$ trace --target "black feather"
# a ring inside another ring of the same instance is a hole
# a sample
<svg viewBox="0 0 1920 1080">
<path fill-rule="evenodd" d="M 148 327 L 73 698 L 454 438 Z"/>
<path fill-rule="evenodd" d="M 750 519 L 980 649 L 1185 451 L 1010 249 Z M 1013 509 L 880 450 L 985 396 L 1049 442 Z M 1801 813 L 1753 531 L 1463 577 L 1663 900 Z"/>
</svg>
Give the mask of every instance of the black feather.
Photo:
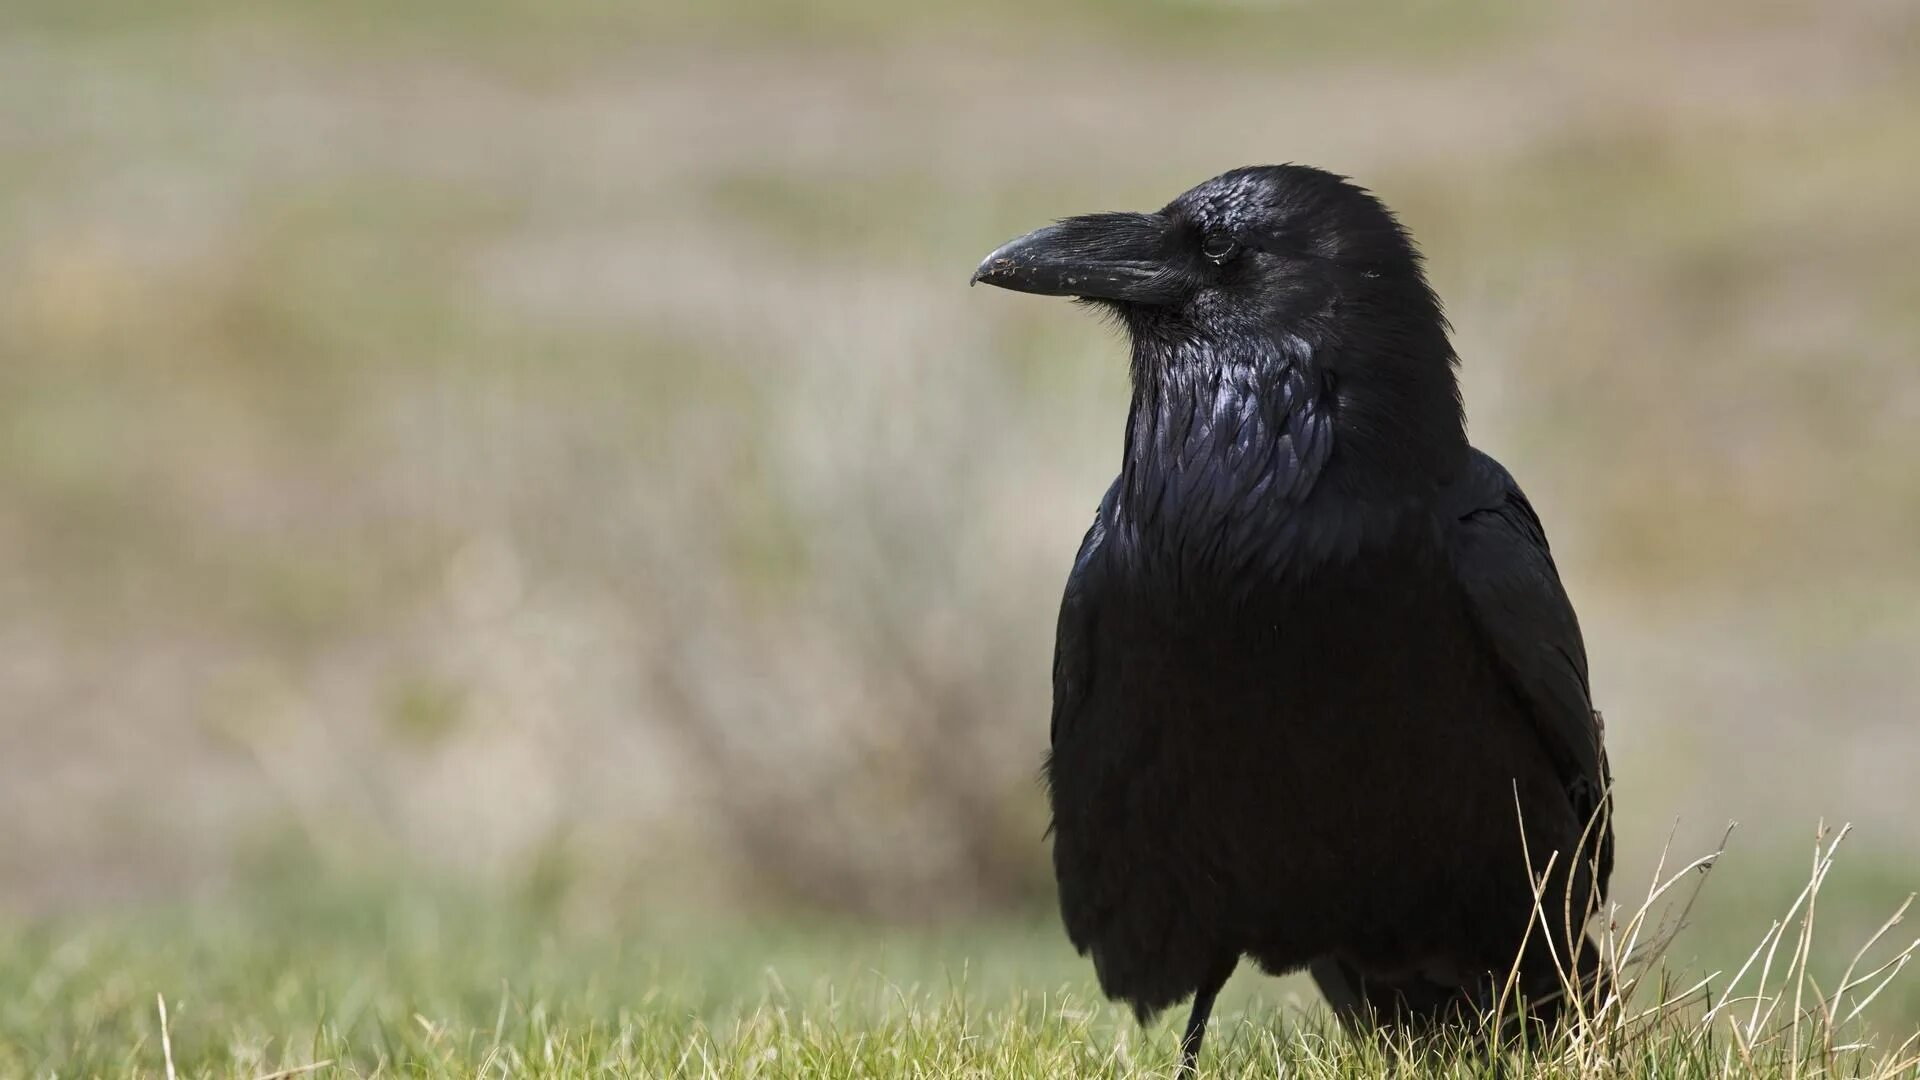
<svg viewBox="0 0 1920 1080">
<path fill-rule="evenodd" d="M 1289 166 L 1239 170 L 1203 184 L 1155 215 L 1126 215 L 1127 236 L 1102 242 L 1095 217 L 1069 222 L 1078 247 L 1131 269 L 1097 278 L 1132 340 L 1133 391 L 1119 475 L 1101 503 L 1070 574 L 1058 626 L 1049 782 L 1060 909 L 1072 944 L 1092 957 L 1102 988 L 1146 1016 L 1197 993 L 1196 1023 L 1239 956 L 1276 973 L 1311 967 L 1344 1018 L 1431 1025 L 1471 1014 L 1513 964 L 1533 911 L 1526 867 L 1556 866 L 1549 903 L 1558 954 L 1594 966 L 1581 926 L 1604 895 L 1613 857 L 1608 773 L 1579 629 L 1535 513 L 1504 468 L 1466 443 L 1448 328 L 1404 230 L 1373 196 L 1326 172 Z M 1560 982 L 1538 933 L 1521 961 L 1522 991 L 1544 997 Z M 1021 260 L 1051 256 L 1037 239 L 1004 247 L 987 282 L 1022 289 Z M 1236 238 L 1224 262 L 1200 253 L 1207 236 Z M 1052 262 L 1046 292 L 1083 279 Z"/>
</svg>

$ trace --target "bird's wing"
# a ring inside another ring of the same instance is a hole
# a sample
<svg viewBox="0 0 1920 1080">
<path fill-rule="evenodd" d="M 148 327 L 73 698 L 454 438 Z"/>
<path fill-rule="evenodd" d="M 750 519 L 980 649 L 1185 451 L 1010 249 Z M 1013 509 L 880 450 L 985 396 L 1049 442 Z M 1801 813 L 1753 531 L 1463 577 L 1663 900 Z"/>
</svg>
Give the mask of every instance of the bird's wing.
<svg viewBox="0 0 1920 1080">
<path fill-rule="evenodd" d="M 1451 562 L 1481 635 L 1532 719 L 1536 732 L 1566 787 L 1575 815 L 1584 823 L 1591 822 L 1598 889 L 1604 895 L 1612 861 L 1610 778 L 1600 716 L 1592 707 L 1587 658 L 1577 618 L 1559 578 L 1542 525 L 1523 492 L 1499 462 L 1475 449 L 1465 474 L 1449 489 L 1451 520 L 1448 543 Z"/>
<path fill-rule="evenodd" d="M 1057 625 L 1053 673 L 1054 696 L 1049 745 L 1057 746 L 1084 706 L 1092 680 L 1092 630 L 1097 596 L 1100 590 L 1101 562 L 1098 556 L 1105 541 L 1105 521 L 1119 485 L 1117 478 L 1104 497 L 1082 542 L 1067 581 Z"/>
</svg>

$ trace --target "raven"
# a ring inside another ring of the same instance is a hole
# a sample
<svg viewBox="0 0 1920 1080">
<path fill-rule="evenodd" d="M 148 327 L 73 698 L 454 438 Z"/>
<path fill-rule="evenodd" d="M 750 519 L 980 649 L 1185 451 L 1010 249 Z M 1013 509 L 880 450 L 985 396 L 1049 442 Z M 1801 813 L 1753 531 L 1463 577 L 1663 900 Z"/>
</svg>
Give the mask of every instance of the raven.
<svg viewBox="0 0 1920 1080">
<path fill-rule="evenodd" d="M 1467 442 L 1449 328 L 1409 235 L 1380 200 L 1343 177 L 1301 165 L 1238 168 L 1193 188 L 1156 213 L 1103 213 L 1065 219 L 1000 246 L 980 264 L 972 280 L 1024 292 L 1074 297 L 1114 314 L 1131 342 L 1131 398 L 1119 475 L 1103 497 L 1068 577 L 1057 629 L 1048 785 L 1059 905 L 1072 945 L 1092 958 L 1103 992 L 1130 1004 L 1142 1021 L 1193 995 L 1182 1064 L 1192 1068 L 1215 996 L 1243 955 L 1271 974 L 1308 968 L 1346 1026 L 1425 1030 L 1470 1022 L 1512 988 L 1532 1025 L 1558 1022 L 1566 986 L 1595 987 L 1601 965 L 1584 926 L 1603 900 L 1613 860 L 1610 778 L 1580 631 L 1535 512 L 1506 469 Z"/>
</svg>

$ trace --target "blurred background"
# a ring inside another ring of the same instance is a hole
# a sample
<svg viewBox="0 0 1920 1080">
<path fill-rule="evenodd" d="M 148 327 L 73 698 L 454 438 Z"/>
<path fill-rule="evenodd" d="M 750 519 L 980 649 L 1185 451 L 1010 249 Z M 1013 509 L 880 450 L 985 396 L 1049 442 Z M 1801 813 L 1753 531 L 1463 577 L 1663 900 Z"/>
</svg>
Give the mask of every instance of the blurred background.
<svg viewBox="0 0 1920 1080">
<path fill-rule="evenodd" d="M 1619 783 L 1622 883 L 1643 883 L 1676 820 L 1679 851 L 1698 855 L 1732 818 L 1743 823 L 1706 903 L 1779 914 L 1804 874 L 1817 821 L 1858 826 L 1831 886 L 1834 916 L 1870 930 L 1920 879 L 1920 213 L 1920 8 L 1904 0 L 1371 6 L 1298 2 L 891 3 L 295 2 L 5 0 L 0 52 L 0 910 L 13 920 L 211 897 L 275 875 L 454 881 L 482 896 L 537 896 L 557 920 L 652 908 L 891 924 L 1045 918 L 1051 899 L 1041 788 L 1053 617 L 1069 560 L 1117 463 L 1127 384 L 1117 335 L 1067 304 L 964 287 L 977 258 L 1006 238 L 1065 213 L 1151 207 L 1233 165 L 1298 160 L 1354 176 L 1395 207 L 1423 245 L 1457 331 L 1473 440 L 1508 463 L 1541 510 L 1584 624 Z"/>
</svg>

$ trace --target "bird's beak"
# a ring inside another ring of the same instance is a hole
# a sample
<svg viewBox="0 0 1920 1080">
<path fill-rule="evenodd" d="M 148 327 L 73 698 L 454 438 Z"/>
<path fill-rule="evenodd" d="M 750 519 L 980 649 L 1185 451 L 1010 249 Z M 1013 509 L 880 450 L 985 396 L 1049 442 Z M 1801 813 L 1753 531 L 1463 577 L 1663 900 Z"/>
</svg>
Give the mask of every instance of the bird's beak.
<svg viewBox="0 0 1920 1080">
<path fill-rule="evenodd" d="M 1152 304 L 1170 302 L 1179 295 L 1179 275 L 1166 264 L 1168 220 L 1157 214 L 1105 213 L 1066 219 L 1008 242 L 990 253 L 974 272 L 970 283 L 985 283 L 1016 291 Z"/>
</svg>

